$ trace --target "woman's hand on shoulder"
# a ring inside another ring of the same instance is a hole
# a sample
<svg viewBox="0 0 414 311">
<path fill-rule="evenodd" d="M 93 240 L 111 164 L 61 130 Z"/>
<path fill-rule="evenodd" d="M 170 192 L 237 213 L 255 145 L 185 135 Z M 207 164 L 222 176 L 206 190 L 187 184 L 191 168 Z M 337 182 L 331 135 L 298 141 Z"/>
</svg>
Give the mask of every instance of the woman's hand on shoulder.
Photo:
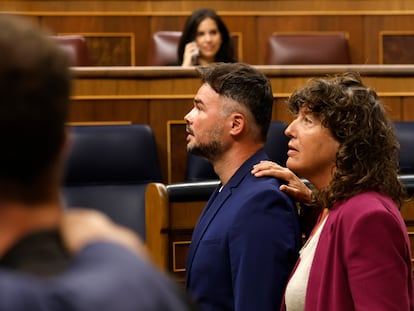
<svg viewBox="0 0 414 311">
<path fill-rule="evenodd" d="M 309 204 L 314 203 L 314 197 L 312 192 L 310 188 L 298 177 L 289 169 L 281 166 L 271 161 L 262 161 L 257 164 L 253 166 L 251 173 L 256 177 L 261 177 L 265 176 L 274 177 L 282 180 L 287 183 L 280 186 L 280 190 L 284 192 L 290 196 L 295 200 L 302 203 Z"/>
</svg>

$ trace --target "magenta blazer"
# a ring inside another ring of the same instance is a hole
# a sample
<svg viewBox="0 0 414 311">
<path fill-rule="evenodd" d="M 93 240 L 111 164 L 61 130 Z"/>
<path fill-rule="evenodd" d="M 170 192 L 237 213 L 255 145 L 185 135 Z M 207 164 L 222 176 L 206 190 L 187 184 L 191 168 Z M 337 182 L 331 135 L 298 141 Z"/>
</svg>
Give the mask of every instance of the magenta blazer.
<svg viewBox="0 0 414 311">
<path fill-rule="evenodd" d="M 405 224 L 401 215 L 394 202 L 388 197 L 375 192 L 366 192 L 343 202 L 336 204 L 331 211 L 322 231 L 310 272 L 305 304 L 305 311 L 324 311 L 328 310 L 343 311 L 361 310 L 374 311 L 397 311 L 414 310 L 413 303 L 414 299 L 412 273 L 410 244 Z M 281 309 L 286 310 L 283 304 Z"/>
</svg>

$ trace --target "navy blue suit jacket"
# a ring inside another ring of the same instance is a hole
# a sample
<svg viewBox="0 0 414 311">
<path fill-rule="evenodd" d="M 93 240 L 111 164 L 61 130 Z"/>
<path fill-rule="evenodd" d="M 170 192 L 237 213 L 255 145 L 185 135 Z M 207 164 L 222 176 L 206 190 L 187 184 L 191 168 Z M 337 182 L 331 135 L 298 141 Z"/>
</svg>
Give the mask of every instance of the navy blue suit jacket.
<svg viewBox="0 0 414 311">
<path fill-rule="evenodd" d="M 8 269 L 0 269 L 0 311 L 89 311 L 93 310 L 106 311 L 155 311 L 164 310 L 168 311 L 199 310 L 190 301 L 182 289 L 170 279 L 160 273 L 150 263 L 138 258 L 134 253 L 119 245 L 107 242 L 100 242 L 89 245 L 76 256 L 70 264 L 66 272 L 54 278 L 42 279 Z"/>
<path fill-rule="evenodd" d="M 250 173 L 253 165 L 268 158 L 264 151 L 259 151 L 242 165 L 220 192 L 219 187 L 215 190 L 202 213 L 194 231 L 187 259 L 187 280 L 186 285 L 193 298 L 198 301 L 204 311 L 218 310 L 223 311 L 231 310 L 244 311 L 258 310 L 262 311 L 279 310 L 288 277 L 296 261 L 301 242 L 299 223 L 295 206 L 291 199 L 279 190 L 280 182 L 274 178 L 257 178 Z"/>
</svg>

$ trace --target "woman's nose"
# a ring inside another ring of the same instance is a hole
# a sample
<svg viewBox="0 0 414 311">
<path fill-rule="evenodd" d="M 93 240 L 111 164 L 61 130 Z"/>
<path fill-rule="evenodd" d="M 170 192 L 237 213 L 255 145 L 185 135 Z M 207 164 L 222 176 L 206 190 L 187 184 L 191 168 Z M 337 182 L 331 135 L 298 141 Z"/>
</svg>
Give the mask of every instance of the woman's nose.
<svg viewBox="0 0 414 311">
<path fill-rule="evenodd" d="M 289 124 L 285 130 L 285 135 L 290 138 L 294 137 L 293 136 L 294 127 L 296 119 L 294 120 Z"/>
</svg>

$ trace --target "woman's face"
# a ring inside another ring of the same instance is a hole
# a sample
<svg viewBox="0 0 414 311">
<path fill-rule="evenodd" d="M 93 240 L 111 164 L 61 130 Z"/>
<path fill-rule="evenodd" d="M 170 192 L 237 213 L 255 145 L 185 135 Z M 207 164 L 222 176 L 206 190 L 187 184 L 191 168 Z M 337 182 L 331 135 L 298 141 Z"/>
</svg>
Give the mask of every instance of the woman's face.
<svg viewBox="0 0 414 311">
<path fill-rule="evenodd" d="M 208 62 L 214 62 L 215 56 L 219 50 L 222 43 L 222 37 L 217 25 L 215 21 L 207 16 L 199 25 L 197 31 L 195 40 L 197 44 L 199 51 L 199 58 L 204 60 Z"/>
<path fill-rule="evenodd" d="M 296 117 L 287 128 L 285 132 L 290 139 L 288 146 L 288 159 L 285 165 L 299 176 L 307 179 L 318 189 L 325 188 L 331 182 L 336 163 L 336 156 L 339 146 L 339 142 L 335 140 L 328 128 L 324 127 L 321 123 L 319 119 L 314 116 L 307 108 L 301 108 Z"/>
</svg>

